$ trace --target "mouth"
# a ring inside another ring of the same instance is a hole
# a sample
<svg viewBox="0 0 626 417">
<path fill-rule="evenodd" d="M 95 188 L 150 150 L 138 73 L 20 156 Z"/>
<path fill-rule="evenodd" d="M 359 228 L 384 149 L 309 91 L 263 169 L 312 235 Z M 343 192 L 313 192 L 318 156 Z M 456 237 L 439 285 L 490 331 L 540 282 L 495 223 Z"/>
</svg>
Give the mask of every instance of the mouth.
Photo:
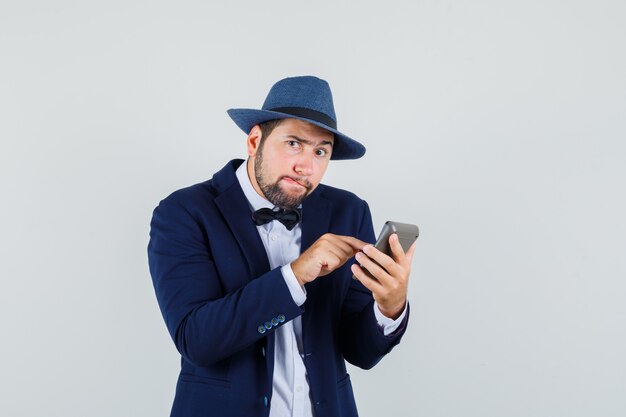
<svg viewBox="0 0 626 417">
<path fill-rule="evenodd" d="M 282 178 L 282 180 L 291 185 L 300 187 L 308 190 L 309 189 L 308 184 L 304 184 L 290 177 L 285 176 L 285 177 Z"/>
</svg>

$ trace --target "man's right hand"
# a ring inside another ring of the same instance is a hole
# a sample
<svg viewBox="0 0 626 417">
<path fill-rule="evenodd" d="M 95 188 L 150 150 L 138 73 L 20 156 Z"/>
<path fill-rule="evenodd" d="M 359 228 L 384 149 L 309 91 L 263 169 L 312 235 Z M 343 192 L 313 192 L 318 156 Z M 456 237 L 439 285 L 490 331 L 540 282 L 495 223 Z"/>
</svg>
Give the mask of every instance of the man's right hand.
<svg viewBox="0 0 626 417">
<path fill-rule="evenodd" d="M 316 279 L 317 277 L 327 275 L 342 266 L 368 243 L 362 241 L 353 237 L 349 236 L 336 235 L 328 233 L 323 235 L 315 242 L 291 264 L 293 272 L 301 286 Z"/>
</svg>

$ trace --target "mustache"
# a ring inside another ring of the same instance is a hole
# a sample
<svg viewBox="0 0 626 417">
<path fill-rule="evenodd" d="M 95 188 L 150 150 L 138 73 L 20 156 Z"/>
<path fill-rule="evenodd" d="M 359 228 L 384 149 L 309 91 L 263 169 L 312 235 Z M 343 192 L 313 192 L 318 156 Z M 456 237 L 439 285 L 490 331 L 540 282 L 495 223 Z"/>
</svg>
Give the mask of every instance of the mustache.
<svg viewBox="0 0 626 417">
<path fill-rule="evenodd" d="M 288 178 L 298 183 L 303 186 L 309 190 L 312 188 L 312 185 L 309 180 L 303 177 L 299 177 L 285 176 L 281 177 L 284 178 Z"/>
</svg>

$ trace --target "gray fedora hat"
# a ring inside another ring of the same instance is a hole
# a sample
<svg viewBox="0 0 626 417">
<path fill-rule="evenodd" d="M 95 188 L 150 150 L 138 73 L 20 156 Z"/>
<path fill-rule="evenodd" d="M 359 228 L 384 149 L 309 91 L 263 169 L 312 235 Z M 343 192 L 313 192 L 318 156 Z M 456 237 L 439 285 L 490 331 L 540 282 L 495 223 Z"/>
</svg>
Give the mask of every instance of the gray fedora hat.
<svg viewBox="0 0 626 417">
<path fill-rule="evenodd" d="M 297 76 L 283 79 L 274 84 L 267 96 L 261 110 L 240 108 L 227 110 L 228 114 L 236 124 L 240 128 L 248 135 L 254 125 L 275 119 L 295 118 L 311 123 L 332 132 L 335 136 L 331 159 L 335 160 L 348 159 L 357 159 L 364 155 L 366 150 L 362 144 L 338 131 L 331 90 L 327 82 L 314 76 Z"/>
</svg>

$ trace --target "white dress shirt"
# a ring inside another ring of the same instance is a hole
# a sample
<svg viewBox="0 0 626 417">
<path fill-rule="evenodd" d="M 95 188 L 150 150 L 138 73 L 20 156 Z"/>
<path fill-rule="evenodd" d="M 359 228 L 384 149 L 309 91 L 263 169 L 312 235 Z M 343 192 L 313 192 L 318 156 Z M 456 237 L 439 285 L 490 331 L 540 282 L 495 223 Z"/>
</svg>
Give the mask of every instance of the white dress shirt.
<svg viewBox="0 0 626 417">
<path fill-rule="evenodd" d="M 313 413 L 306 370 L 303 359 L 301 315 L 274 330 L 275 339 L 273 389 L 270 410 L 270 417 L 312 417 Z M 290 231 L 279 221 L 271 221 L 264 225 L 256 226 L 266 251 L 271 269 L 279 267 L 295 303 L 300 307 L 306 300 L 306 289 L 299 284 L 293 272 L 290 264 L 300 256 L 302 228 L 299 224 Z M 257 193 L 254 189 L 247 173 L 247 160 L 236 170 L 236 175 L 252 211 L 264 208 L 274 208 L 273 204 Z M 376 303 L 374 303 L 374 311 L 379 325 L 386 336 L 397 329 L 406 313 L 406 307 L 399 318 L 395 320 L 385 317 L 380 311 Z"/>
</svg>

